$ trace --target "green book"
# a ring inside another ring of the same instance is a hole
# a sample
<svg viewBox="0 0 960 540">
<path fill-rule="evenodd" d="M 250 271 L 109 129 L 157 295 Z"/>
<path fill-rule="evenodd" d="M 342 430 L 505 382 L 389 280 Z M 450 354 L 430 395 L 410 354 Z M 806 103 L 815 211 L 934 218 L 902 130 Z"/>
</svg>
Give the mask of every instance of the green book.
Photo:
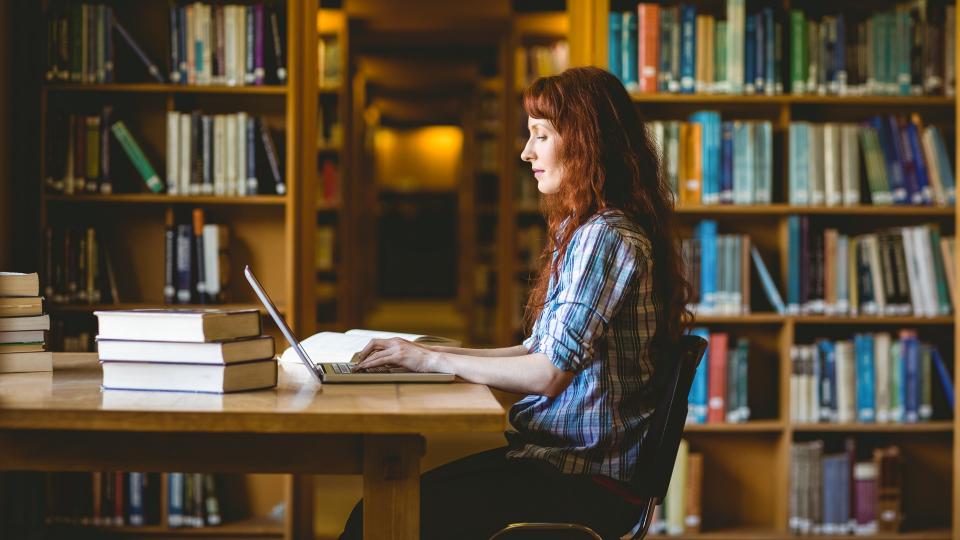
<svg viewBox="0 0 960 540">
<path fill-rule="evenodd" d="M 918 416 L 921 421 L 926 421 L 931 419 L 932 415 L 932 357 L 930 344 L 921 344 L 919 357 L 920 363 L 918 375 L 920 379 L 920 395 L 918 411 Z"/>
<path fill-rule="evenodd" d="M 159 177 L 141 149 L 132 136 L 122 121 L 117 121 L 112 125 L 111 130 L 123 148 L 129 158 L 143 178 L 150 190 L 155 193 L 159 193 L 163 191 L 164 187 L 164 183 Z"/>
<path fill-rule="evenodd" d="M 903 376 L 902 369 L 901 346 L 899 340 L 894 340 L 890 347 L 889 362 L 889 381 L 890 385 L 889 394 L 890 420 L 895 423 L 903 422 L 904 407 L 903 400 Z"/>
<path fill-rule="evenodd" d="M 727 80 L 726 68 L 727 58 L 727 35 L 728 27 L 726 21 L 717 21 L 714 30 L 714 44 L 715 88 L 717 88 L 719 93 L 726 93 L 730 91 L 730 86 Z"/>
<path fill-rule="evenodd" d="M 939 315 L 949 315 L 951 312 L 951 302 L 947 284 L 944 263 L 940 248 L 940 237 L 939 227 L 935 225 L 927 225 L 923 227 L 926 231 L 925 237 L 929 238 L 929 247 L 932 258 L 931 263 L 933 267 L 936 278 L 937 306 Z"/>
<path fill-rule="evenodd" d="M 806 23 L 803 12 L 799 10 L 790 10 L 790 23 L 791 43 L 790 52 L 791 58 L 790 62 L 791 72 L 791 92 L 795 94 L 803 94 L 805 91 L 806 74 L 807 69 L 806 54 Z"/>
</svg>

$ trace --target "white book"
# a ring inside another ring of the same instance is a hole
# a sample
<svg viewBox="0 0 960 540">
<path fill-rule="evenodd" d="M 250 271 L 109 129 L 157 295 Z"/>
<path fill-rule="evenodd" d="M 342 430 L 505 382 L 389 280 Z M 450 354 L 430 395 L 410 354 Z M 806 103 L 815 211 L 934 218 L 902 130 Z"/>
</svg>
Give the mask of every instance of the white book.
<svg viewBox="0 0 960 540">
<path fill-rule="evenodd" d="M 101 362 L 103 389 L 110 390 L 182 391 L 187 392 L 222 393 L 270 388 L 277 385 L 277 362 L 273 359 L 266 360 L 228 364 L 186 364 L 143 362 L 123 362 L 109 361 Z"/>
<path fill-rule="evenodd" d="M 192 141 L 192 136 L 191 115 L 185 113 L 180 115 L 179 159 L 179 193 L 185 195 L 190 194 L 191 186 Z"/>
<path fill-rule="evenodd" d="M 254 309 L 244 310 L 210 309 L 147 309 L 95 311 L 98 321 L 98 339 L 136 340 L 145 341 L 201 342 L 220 341 L 261 335 L 262 330 L 259 310 Z"/>
<path fill-rule="evenodd" d="M 224 66 L 222 67 L 224 74 L 225 84 L 231 86 L 237 85 L 237 79 L 235 70 L 236 62 L 235 58 L 236 52 L 236 40 L 234 19 L 235 15 L 236 6 L 226 4 L 223 8 L 223 16 L 224 22 L 223 26 L 224 36 L 222 36 L 224 53 Z"/>
<path fill-rule="evenodd" d="M 237 149 L 237 133 L 236 116 L 231 114 L 224 116 L 225 126 L 225 193 L 229 196 L 233 196 L 237 194 L 237 181 L 238 177 L 236 153 Z"/>
<path fill-rule="evenodd" d="M 44 343 L 44 331 L 40 330 L 22 330 L 20 331 L 0 331 L 0 343 L 4 343 L 8 344 L 13 343 Z"/>
<path fill-rule="evenodd" d="M 246 85 L 246 17 L 245 13 L 246 7 L 242 5 L 237 5 L 234 18 L 235 36 L 235 71 L 238 85 Z"/>
<path fill-rule="evenodd" d="M 237 169 L 237 195 L 250 195 L 247 190 L 247 176 L 246 171 L 247 167 L 246 144 L 246 134 L 247 114 L 239 111 L 236 115 L 236 126 L 237 132 L 236 139 L 237 151 L 236 149 Z"/>
<path fill-rule="evenodd" d="M 840 159 L 842 180 L 841 184 L 843 195 L 843 206 L 854 206 L 860 204 L 860 160 L 858 138 L 858 127 L 854 124 L 842 124 L 841 129 Z"/>
<path fill-rule="evenodd" d="M 889 352 L 891 344 L 891 337 L 889 333 L 879 332 L 874 335 L 874 347 L 875 393 L 876 420 L 879 423 L 887 423 L 890 419 L 890 368 L 889 364 L 886 360 L 889 356 Z"/>
<path fill-rule="evenodd" d="M 460 345 L 459 341 L 436 336 L 358 329 L 353 329 L 345 333 L 331 332 L 321 332 L 313 335 L 301 341 L 302 347 L 313 362 L 317 364 L 324 363 L 348 363 L 357 361 L 357 356 L 371 340 L 378 339 L 401 338 L 418 344 L 456 347 Z M 287 348 L 281 356 L 280 361 L 286 363 L 302 363 L 293 348 Z"/>
<path fill-rule="evenodd" d="M 917 258 L 918 268 L 920 275 L 920 281 L 922 285 L 922 291 L 924 310 L 923 315 L 927 317 L 935 317 L 938 313 L 938 300 L 936 286 L 937 281 L 933 265 L 934 261 L 930 246 L 929 233 L 926 226 L 917 226 L 912 228 L 914 237 L 914 254 Z"/>
<path fill-rule="evenodd" d="M 840 126 L 835 123 L 827 123 L 822 126 L 824 151 L 823 158 L 825 200 L 826 206 L 840 206 L 843 200 L 841 184 L 840 141 Z"/>
<path fill-rule="evenodd" d="M 744 90 L 744 78 L 745 16 L 745 0 L 727 0 L 727 23 L 726 44 L 727 52 L 726 67 L 727 87 L 731 94 L 741 94 Z"/>
<path fill-rule="evenodd" d="M 823 206 L 825 202 L 824 168 L 823 166 L 824 150 L 823 125 L 809 124 L 809 145 L 808 149 L 809 167 L 809 174 L 810 204 L 816 206 Z"/>
<path fill-rule="evenodd" d="M 789 127 L 789 152 L 790 156 L 789 175 L 789 201 L 791 205 L 810 205 L 810 195 L 809 144 L 810 140 L 809 133 L 809 124 L 800 122 L 792 122 Z"/>
<path fill-rule="evenodd" d="M 226 195 L 226 124 L 224 115 L 215 115 L 213 128 L 214 132 L 214 165 L 213 169 L 214 177 L 214 194 L 218 196 Z"/>
<path fill-rule="evenodd" d="M 904 260 L 907 272 L 912 312 L 916 316 L 921 316 L 924 312 L 924 305 L 921 292 L 920 276 L 914 251 L 913 235 L 909 227 L 904 227 L 900 229 L 904 252 Z"/>
<path fill-rule="evenodd" d="M 225 226 L 214 224 L 204 224 L 202 231 L 204 266 L 204 278 L 205 292 L 212 298 L 216 299 L 220 294 L 222 286 L 221 282 L 220 251 L 223 247 L 221 242 L 227 230 Z"/>
<path fill-rule="evenodd" d="M 837 410 L 839 423 L 850 423 L 855 421 L 856 415 L 855 369 L 852 342 L 845 340 L 836 342 L 835 353 L 837 388 Z"/>
<path fill-rule="evenodd" d="M 180 189 L 179 178 L 180 166 L 178 162 L 179 155 L 180 121 L 180 113 L 176 111 L 167 111 L 166 169 L 167 187 L 167 193 L 171 195 L 177 195 Z"/>
<path fill-rule="evenodd" d="M 52 352 L 46 351 L 37 351 L 35 352 L 16 352 L 0 354 L 0 373 L 48 372 L 52 371 L 53 367 Z"/>
<path fill-rule="evenodd" d="M 212 83 L 212 47 L 213 43 L 211 29 L 213 22 L 211 5 L 207 4 L 202 4 L 201 14 L 202 14 L 200 27 L 202 46 L 202 67 L 200 84 L 206 84 L 208 85 Z"/>
<path fill-rule="evenodd" d="M 222 365 L 259 360 L 272 359 L 275 353 L 273 337 L 269 336 L 261 336 L 252 338 L 219 342 L 196 343 L 182 342 L 162 342 L 102 339 L 97 340 L 98 357 L 101 362 L 108 361 L 204 364 L 218 364 Z"/>
<path fill-rule="evenodd" d="M 49 315 L 36 315 L 38 316 L 14 317 L 0 317 L 0 331 L 6 332 L 50 330 L 50 322 Z"/>
</svg>

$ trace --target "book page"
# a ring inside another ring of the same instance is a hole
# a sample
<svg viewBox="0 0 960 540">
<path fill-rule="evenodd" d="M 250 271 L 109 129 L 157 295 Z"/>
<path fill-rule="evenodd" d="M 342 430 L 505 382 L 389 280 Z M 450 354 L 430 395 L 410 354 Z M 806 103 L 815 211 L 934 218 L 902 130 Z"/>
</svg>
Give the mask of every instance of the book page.
<svg viewBox="0 0 960 540">
<path fill-rule="evenodd" d="M 364 335 L 352 335 L 333 332 L 322 332 L 313 335 L 300 342 L 313 364 L 326 363 L 348 363 L 352 361 L 356 353 L 360 352 L 372 338 Z M 281 362 L 300 363 L 299 359 L 292 347 L 288 347 L 281 356 Z"/>
<path fill-rule="evenodd" d="M 346 332 L 347 335 L 366 336 L 370 338 L 387 339 L 397 337 L 410 341 L 419 343 L 452 346 L 459 346 L 459 341 L 437 336 L 423 335 L 395 332 L 360 329 L 352 329 Z"/>
</svg>

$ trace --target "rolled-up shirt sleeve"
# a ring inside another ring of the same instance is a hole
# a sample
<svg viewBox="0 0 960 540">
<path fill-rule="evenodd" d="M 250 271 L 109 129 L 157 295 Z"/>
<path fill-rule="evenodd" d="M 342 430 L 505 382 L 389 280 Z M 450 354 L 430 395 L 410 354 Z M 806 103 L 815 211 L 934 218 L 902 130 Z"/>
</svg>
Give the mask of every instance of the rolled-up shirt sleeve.
<svg viewBox="0 0 960 540">
<path fill-rule="evenodd" d="M 602 335 L 611 319 L 619 308 L 639 266 L 637 250 L 617 229 L 603 222 L 587 224 L 576 232 L 571 240 L 560 273 L 559 293 L 554 302 L 555 308 L 549 313 L 545 313 L 538 332 L 523 342 L 529 351 L 543 353 L 561 370 L 579 372 L 592 360 L 595 340 Z"/>
</svg>

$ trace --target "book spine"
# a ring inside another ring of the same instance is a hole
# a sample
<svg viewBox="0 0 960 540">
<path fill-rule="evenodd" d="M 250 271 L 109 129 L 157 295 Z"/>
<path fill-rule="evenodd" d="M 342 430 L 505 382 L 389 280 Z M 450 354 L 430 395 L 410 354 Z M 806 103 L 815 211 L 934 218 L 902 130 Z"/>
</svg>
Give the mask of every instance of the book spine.
<svg viewBox="0 0 960 540">
<path fill-rule="evenodd" d="M 790 10 L 791 59 L 790 63 L 791 71 L 791 92 L 795 94 L 801 94 L 805 93 L 806 87 L 806 38 L 806 23 L 803 12 L 799 10 Z"/>
<path fill-rule="evenodd" d="M 127 129 L 123 121 L 118 121 L 113 124 L 111 130 L 151 191 L 155 193 L 160 193 L 164 187 L 162 182 L 149 162 L 141 149 Z"/>
<path fill-rule="evenodd" d="M 256 170 L 256 150 L 255 146 L 256 132 L 256 119 L 251 116 L 247 116 L 242 131 L 244 135 L 246 146 L 245 157 L 246 155 L 246 167 L 247 193 L 251 195 L 256 195 L 259 191 L 259 182 Z"/>
<path fill-rule="evenodd" d="M 680 6 L 681 22 L 681 44 L 680 67 L 680 93 L 694 93 L 695 89 L 696 49 L 696 7 L 685 4 Z"/>
<path fill-rule="evenodd" d="M 272 178 L 275 184 L 275 191 L 277 195 L 286 195 L 286 186 L 283 178 L 280 173 L 278 161 L 278 156 L 268 127 L 266 121 L 260 120 L 259 122 L 261 141 L 264 147 L 265 153 Z"/>
<path fill-rule="evenodd" d="M 191 243 L 193 239 L 192 226 L 188 224 L 176 225 L 177 234 L 176 265 L 177 270 L 176 275 L 176 299 L 178 303 L 185 304 L 190 303 L 193 298 L 194 283 L 193 264 L 193 252 Z"/>
<path fill-rule="evenodd" d="M 254 84 L 259 85 L 264 84 L 265 73 L 264 60 L 264 4 L 256 4 L 254 7 L 255 31 L 254 72 Z"/>
<path fill-rule="evenodd" d="M 273 48 L 275 59 L 277 81 L 281 84 L 285 84 L 287 73 L 284 60 L 283 47 L 280 18 L 282 13 L 282 5 L 277 5 L 271 8 L 270 13 L 271 31 L 273 39 Z"/>
<path fill-rule="evenodd" d="M 245 63 L 244 80 L 245 84 L 249 85 L 255 83 L 255 11 L 253 6 L 244 6 L 245 26 L 244 43 Z"/>
<path fill-rule="evenodd" d="M 172 304 L 177 298 L 177 276 L 178 268 L 176 258 L 178 247 L 178 239 L 176 226 L 174 224 L 173 211 L 168 208 L 164 233 L 164 290 L 163 288 L 164 301 L 168 304 Z"/>
<path fill-rule="evenodd" d="M 202 209 L 197 208 L 193 210 L 193 232 L 192 245 L 195 254 L 194 258 L 195 272 L 195 298 L 200 303 L 206 303 L 207 299 L 205 263 L 203 234 L 204 218 L 204 214 Z"/>
<path fill-rule="evenodd" d="M 184 473 L 168 473 L 168 526 L 173 527 L 180 527 L 184 525 Z"/>
<path fill-rule="evenodd" d="M 147 69 L 149 74 L 159 83 L 165 82 L 159 69 L 146 54 L 127 31 L 119 22 L 115 17 L 112 21 L 113 27 L 120 35 L 133 51 Z"/>
</svg>

